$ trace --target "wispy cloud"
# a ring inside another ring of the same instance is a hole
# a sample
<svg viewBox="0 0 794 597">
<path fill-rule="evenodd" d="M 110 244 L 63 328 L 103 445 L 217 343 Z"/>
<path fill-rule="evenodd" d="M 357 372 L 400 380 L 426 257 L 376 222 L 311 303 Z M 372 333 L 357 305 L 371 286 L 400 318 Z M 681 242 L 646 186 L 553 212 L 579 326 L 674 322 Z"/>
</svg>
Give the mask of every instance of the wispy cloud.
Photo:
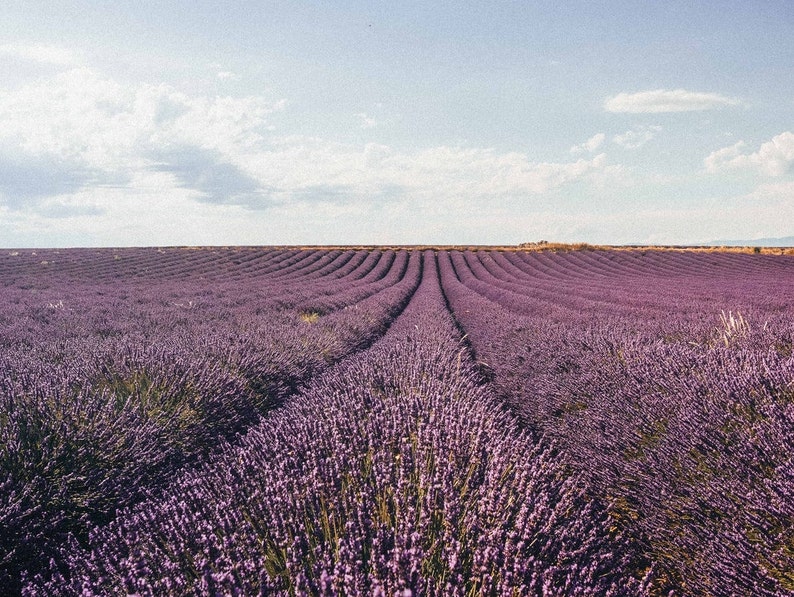
<svg viewBox="0 0 794 597">
<path fill-rule="evenodd" d="M 622 134 L 616 135 L 612 138 L 612 142 L 625 149 L 638 149 L 654 138 L 658 132 L 662 131 L 662 127 L 657 125 L 652 125 L 648 126 L 639 126 L 627 131 Z"/>
<path fill-rule="evenodd" d="M 376 120 L 365 113 L 357 113 L 356 116 L 359 120 L 361 128 L 366 129 L 371 129 L 376 127 L 378 123 Z"/>
<path fill-rule="evenodd" d="M 582 144 L 574 145 L 570 150 L 570 154 L 576 154 L 592 152 L 602 146 L 606 138 L 605 133 L 597 133 Z"/>
<path fill-rule="evenodd" d="M 788 173 L 794 164 L 794 133 L 786 131 L 763 143 L 756 152 L 746 153 L 746 143 L 740 141 L 730 146 L 714 151 L 703 160 L 706 171 L 713 173 L 729 170 L 747 169 L 754 170 L 766 175 L 776 177 Z"/>
<path fill-rule="evenodd" d="M 521 152 L 499 153 L 489 149 L 449 147 L 437 147 L 412 154 L 398 155 L 386 161 L 383 172 L 391 181 L 410 187 L 419 184 L 427 191 L 436 192 L 441 188 L 454 193 L 483 198 L 524 193 L 541 194 L 585 178 L 597 172 L 603 171 L 608 165 L 606 155 L 601 153 L 588 160 L 580 159 L 573 162 L 534 162 Z"/>
<path fill-rule="evenodd" d="M 44 45 L 5 44 L 0 46 L 0 57 L 5 58 L 9 58 L 48 65 L 61 66 L 73 66 L 80 62 L 79 56 L 72 50 L 58 46 Z"/>
<path fill-rule="evenodd" d="M 241 157 L 244 171 L 255 177 L 266 188 L 274 189 L 275 196 L 300 200 L 310 188 L 312 198 L 321 198 L 316 189 L 333 189 L 334 193 L 324 193 L 329 199 L 338 200 L 340 188 L 349 200 L 368 198 L 422 197 L 436 203 L 459 198 L 475 201 L 484 201 L 512 196 L 539 195 L 578 181 L 600 179 L 611 174 L 614 167 L 608 163 L 604 154 L 568 162 L 535 162 L 522 152 L 501 153 L 492 149 L 452 146 L 438 146 L 415 151 L 399 151 L 382 144 L 353 145 L 314 137 L 291 136 L 269 139 L 270 150 L 257 152 Z"/>
<path fill-rule="evenodd" d="M 740 100 L 713 93 L 694 92 L 682 89 L 670 90 L 661 89 L 632 93 L 620 93 L 605 100 L 604 108 L 607 112 L 618 113 L 661 113 L 699 111 L 741 105 Z"/>
</svg>

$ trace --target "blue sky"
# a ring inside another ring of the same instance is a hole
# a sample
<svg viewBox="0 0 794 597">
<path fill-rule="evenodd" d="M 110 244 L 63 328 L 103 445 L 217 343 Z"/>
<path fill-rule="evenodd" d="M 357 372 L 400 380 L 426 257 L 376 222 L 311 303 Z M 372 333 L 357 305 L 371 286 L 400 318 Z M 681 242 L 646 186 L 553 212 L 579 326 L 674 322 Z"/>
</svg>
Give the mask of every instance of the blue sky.
<svg viewBox="0 0 794 597">
<path fill-rule="evenodd" d="M 0 247 L 273 244 L 512 244 L 536 240 L 691 244 L 719 240 L 794 236 L 794 7 L 788 2 L 289 2 L 46 2 L 6 0 L 0 8 Z"/>
</svg>

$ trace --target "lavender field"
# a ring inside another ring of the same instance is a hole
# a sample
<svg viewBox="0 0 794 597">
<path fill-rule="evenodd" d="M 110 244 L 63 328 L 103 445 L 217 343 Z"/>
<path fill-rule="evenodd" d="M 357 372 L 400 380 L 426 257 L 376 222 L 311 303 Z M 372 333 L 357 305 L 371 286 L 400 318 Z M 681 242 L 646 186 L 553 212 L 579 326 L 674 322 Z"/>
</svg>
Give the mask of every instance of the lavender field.
<svg viewBox="0 0 794 597">
<path fill-rule="evenodd" d="M 526 251 L 398 249 L 138 248 L 2 251 L 0 267 L 0 592 L 27 595 L 794 595 L 794 255 L 645 250 Z"/>
</svg>

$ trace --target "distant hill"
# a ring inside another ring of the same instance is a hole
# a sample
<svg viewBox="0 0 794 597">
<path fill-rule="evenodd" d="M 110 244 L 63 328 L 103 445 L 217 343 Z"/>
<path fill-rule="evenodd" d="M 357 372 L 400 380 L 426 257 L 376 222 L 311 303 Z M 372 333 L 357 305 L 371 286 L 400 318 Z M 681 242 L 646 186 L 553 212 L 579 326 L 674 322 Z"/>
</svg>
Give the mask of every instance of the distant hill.
<svg viewBox="0 0 794 597">
<path fill-rule="evenodd" d="M 750 246 L 773 247 L 794 247 L 794 236 L 787 236 L 789 237 L 771 238 L 765 238 L 750 240 L 723 240 L 713 241 L 705 243 L 706 246 Z"/>
</svg>

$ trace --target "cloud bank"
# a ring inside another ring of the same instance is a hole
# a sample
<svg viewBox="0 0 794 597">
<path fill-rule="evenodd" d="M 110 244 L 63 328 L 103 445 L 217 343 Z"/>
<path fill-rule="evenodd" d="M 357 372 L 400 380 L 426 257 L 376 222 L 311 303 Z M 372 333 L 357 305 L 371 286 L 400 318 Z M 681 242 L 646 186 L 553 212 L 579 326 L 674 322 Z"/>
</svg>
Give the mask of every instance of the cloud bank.
<svg viewBox="0 0 794 597">
<path fill-rule="evenodd" d="M 716 109 L 728 106 L 738 106 L 741 102 L 737 99 L 731 98 L 714 93 L 695 92 L 682 89 L 670 90 L 661 89 L 632 93 L 620 93 L 605 100 L 603 108 L 608 112 L 615 113 L 667 113 L 697 111 Z"/>
<path fill-rule="evenodd" d="M 156 191 L 164 202 L 171 193 L 211 205 L 234 205 L 249 209 L 268 209 L 279 204 L 358 201 L 364 198 L 383 201 L 421 197 L 433 202 L 466 200 L 476 202 L 514 196 L 539 195 L 578 181 L 602 180 L 615 170 L 603 153 L 585 159 L 557 162 L 539 162 L 522 153 L 472 147 L 442 146 L 406 151 L 375 143 L 355 145 L 317 137 L 278 134 L 277 115 L 287 108 L 287 102 L 255 96 L 237 97 L 190 95 L 168 85 L 122 83 L 85 66 L 66 65 L 58 73 L 0 93 L 0 205 L 11 210 L 41 211 L 44 203 L 58 197 L 65 212 L 88 213 L 85 205 L 75 198 L 89 196 L 94 207 L 98 196 L 88 190 L 112 190 L 138 195 Z M 605 141 L 603 132 L 583 144 L 583 151 L 593 152 Z M 365 128 L 375 123 L 364 113 L 357 114 Z"/>
<path fill-rule="evenodd" d="M 731 170 L 748 170 L 755 171 L 767 176 L 778 177 L 787 173 L 791 170 L 794 163 L 794 132 L 786 131 L 761 144 L 757 151 L 750 153 L 745 152 L 746 142 L 740 141 L 730 146 L 715 151 L 705 158 L 704 167 L 708 173 L 716 173 Z"/>
<path fill-rule="evenodd" d="M 635 213 L 638 206 L 654 216 L 664 212 L 666 196 L 640 204 L 636 197 L 651 197 L 642 186 L 650 180 L 637 166 L 677 132 L 671 128 L 645 124 L 609 129 L 613 117 L 600 113 L 601 121 L 587 123 L 598 132 L 574 145 L 564 136 L 554 142 L 561 157 L 539 160 L 530 153 L 462 143 L 399 146 L 389 140 L 390 112 L 374 104 L 345 106 L 344 122 L 353 132 L 344 143 L 333 135 L 292 134 L 287 125 L 301 116 L 284 98 L 266 97 L 255 87 L 249 95 L 216 95 L 223 80 L 240 80 L 237 75 L 207 60 L 205 74 L 212 85 L 186 90 L 180 86 L 112 77 L 87 65 L 80 55 L 52 46 L 0 46 L 0 66 L 22 75 L 0 87 L 0 244 L 23 246 L 36 239 L 59 239 L 57 244 L 259 244 L 389 242 L 520 242 L 529 237 L 637 243 L 655 237 L 653 216 L 643 225 Z M 779 178 L 794 164 L 794 133 L 785 132 L 753 149 L 741 143 L 706 154 L 717 144 L 698 148 L 687 162 L 695 178 L 701 162 L 710 173 L 747 169 Z M 739 100 L 708 93 L 659 90 L 613 96 L 604 103 L 606 112 L 655 113 L 713 109 L 738 105 Z M 663 228 L 682 229 L 680 242 L 703 232 L 694 209 L 669 212 Z M 782 185 L 754 199 L 753 209 L 790 202 L 791 187 Z M 629 167 L 613 163 L 612 152 L 625 158 Z M 778 221 L 770 216 L 763 221 L 768 228 Z M 732 236 L 754 233 L 737 230 Z"/>
</svg>

